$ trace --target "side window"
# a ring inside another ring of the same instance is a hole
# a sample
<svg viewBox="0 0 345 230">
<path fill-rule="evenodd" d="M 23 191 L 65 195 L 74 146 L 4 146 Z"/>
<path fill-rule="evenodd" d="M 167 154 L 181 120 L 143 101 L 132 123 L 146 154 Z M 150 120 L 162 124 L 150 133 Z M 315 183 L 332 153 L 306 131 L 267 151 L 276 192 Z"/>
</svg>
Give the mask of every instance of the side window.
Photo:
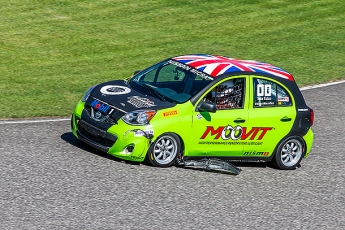
<svg viewBox="0 0 345 230">
<path fill-rule="evenodd" d="M 243 108 L 244 99 L 245 91 L 245 78 L 234 78 L 236 79 L 231 79 L 221 83 L 215 86 L 211 91 L 205 98 L 204 100 L 209 101 L 216 104 L 217 109 L 220 110 L 228 109 Z"/>
<path fill-rule="evenodd" d="M 285 89 L 278 85 L 277 88 L 277 102 L 278 106 L 291 106 L 292 104 L 292 102 L 288 92 Z"/>
<path fill-rule="evenodd" d="M 263 107 L 286 106 L 290 106 L 292 105 L 291 98 L 288 92 L 281 86 L 269 80 L 257 78 L 253 78 L 254 88 L 254 102 L 253 106 L 257 108 Z"/>
</svg>

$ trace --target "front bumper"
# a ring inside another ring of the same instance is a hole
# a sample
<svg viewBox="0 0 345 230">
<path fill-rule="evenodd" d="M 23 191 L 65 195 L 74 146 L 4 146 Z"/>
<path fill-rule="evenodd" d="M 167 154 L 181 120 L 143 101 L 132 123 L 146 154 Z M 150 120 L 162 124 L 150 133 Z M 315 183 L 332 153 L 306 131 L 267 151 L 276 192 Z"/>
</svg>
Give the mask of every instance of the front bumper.
<svg viewBox="0 0 345 230">
<path fill-rule="evenodd" d="M 79 102 L 71 119 L 71 129 L 73 134 L 79 139 L 85 143 L 99 150 L 114 156 L 125 160 L 141 162 L 144 161 L 148 149 L 150 144 L 150 140 L 144 136 L 135 136 L 135 132 L 138 127 L 134 127 L 127 124 L 120 120 L 116 124 L 104 127 L 99 122 L 101 121 L 95 121 L 86 116 L 86 111 L 82 102 Z"/>
<path fill-rule="evenodd" d="M 77 124 L 77 135 L 79 139 L 88 144 L 104 152 L 108 152 L 110 148 L 114 145 L 117 139 L 118 139 L 117 136 L 100 129 L 87 122 L 83 120 L 80 120 Z"/>
</svg>

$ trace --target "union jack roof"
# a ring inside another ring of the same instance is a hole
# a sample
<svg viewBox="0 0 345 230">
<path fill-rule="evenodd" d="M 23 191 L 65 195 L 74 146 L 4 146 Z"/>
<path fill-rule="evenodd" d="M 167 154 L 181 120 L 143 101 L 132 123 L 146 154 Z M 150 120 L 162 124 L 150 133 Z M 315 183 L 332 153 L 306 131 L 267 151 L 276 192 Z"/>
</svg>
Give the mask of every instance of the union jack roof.
<svg viewBox="0 0 345 230">
<path fill-rule="evenodd" d="M 291 81 L 295 81 L 292 75 L 286 71 L 270 64 L 251 60 L 242 60 L 221 56 L 210 55 L 204 54 L 192 54 L 190 55 L 179 56 L 172 58 L 174 60 L 195 68 L 208 74 L 214 78 L 220 75 L 225 73 L 238 72 L 251 72 L 264 73 L 274 75 Z"/>
</svg>

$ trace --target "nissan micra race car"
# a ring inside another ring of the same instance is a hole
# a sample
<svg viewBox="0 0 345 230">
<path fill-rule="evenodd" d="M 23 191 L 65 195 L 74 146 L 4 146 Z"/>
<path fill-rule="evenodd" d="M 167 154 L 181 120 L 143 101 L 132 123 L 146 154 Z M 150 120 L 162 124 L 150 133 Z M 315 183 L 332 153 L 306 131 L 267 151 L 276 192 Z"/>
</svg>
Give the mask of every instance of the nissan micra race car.
<svg viewBox="0 0 345 230">
<path fill-rule="evenodd" d="M 314 121 L 314 112 L 307 105 L 292 75 L 282 69 L 266 63 L 248 60 L 240 60 L 223 56 L 195 54 L 169 58 L 134 74 L 130 79 L 105 82 L 91 87 L 77 104 L 71 119 L 71 128 L 74 135 L 87 144 L 124 160 L 140 162 L 145 160 L 153 166 L 166 167 L 174 164 L 214 158 L 226 161 L 236 160 L 261 161 L 272 161 L 279 169 L 295 169 L 303 158 L 307 157 L 311 149 L 313 141 L 313 134 L 311 127 Z"/>
</svg>

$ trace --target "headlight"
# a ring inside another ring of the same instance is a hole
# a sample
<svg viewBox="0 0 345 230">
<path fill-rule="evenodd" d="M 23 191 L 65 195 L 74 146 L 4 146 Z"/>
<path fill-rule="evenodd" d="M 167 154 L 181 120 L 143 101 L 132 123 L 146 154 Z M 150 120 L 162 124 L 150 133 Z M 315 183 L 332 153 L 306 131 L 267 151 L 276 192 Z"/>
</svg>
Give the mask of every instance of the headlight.
<svg viewBox="0 0 345 230">
<path fill-rule="evenodd" d="M 98 85 L 93 85 L 95 86 L 90 87 L 85 93 L 81 100 L 83 102 L 85 102 L 88 98 L 93 89 Z"/>
<path fill-rule="evenodd" d="M 153 118 L 156 113 L 156 111 L 152 110 L 139 110 L 135 111 L 129 112 L 127 114 L 122 117 L 122 120 L 128 124 L 133 125 L 144 125 L 148 124 L 151 119 Z"/>
</svg>

